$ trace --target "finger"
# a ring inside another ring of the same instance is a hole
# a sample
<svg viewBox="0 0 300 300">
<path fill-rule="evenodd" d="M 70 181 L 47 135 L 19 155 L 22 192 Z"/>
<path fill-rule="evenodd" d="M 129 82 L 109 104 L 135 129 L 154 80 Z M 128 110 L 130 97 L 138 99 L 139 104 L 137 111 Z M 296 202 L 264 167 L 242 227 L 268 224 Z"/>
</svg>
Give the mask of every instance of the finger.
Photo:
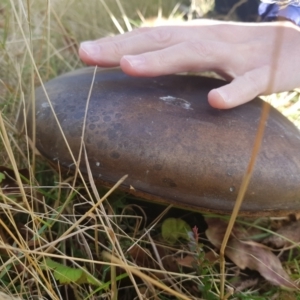
<svg viewBox="0 0 300 300">
<path fill-rule="evenodd" d="M 113 66 L 118 66 L 120 57 L 115 58 L 113 62 L 109 61 L 111 60 L 111 53 L 114 52 L 110 49 L 113 47 L 120 49 L 122 49 L 122 45 L 117 44 L 123 41 L 139 35 L 152 29 L 150 28 L 139 28 L 129 32 L 128 32 L 114 36 L 106 37 L 97 40 L 91 41 L 85 41 L 80 44 L 79 51 L 79 55 L 82 61 L 90 65 L 108 66 L 106 67 Z M 109 60 L 105 63 L 105 59 Z M 102 49 L 107 51 L 102 51 Z M 103 44 L 103 46 L 99 45 Z"/>
<path fill-rule="evenodd" d="M 268 78 L 270 74 L 270 69 L 266 66 L 256 69 L 255 69 L 235 78 L 232 82 L 219 88 L 213 90 L 209 92 L 208 96 L 208 100 L 211 106 L 221 109 L 227 109 L 232 108 L 245 103 L 251 100 L 257 96 L 265 93 L 268 88 L 269 83 Z"/>
<path fill-rule="evenodd" d="M 154 28 L 150 30 L 138 30 L 134 33 L 125 34 L 117 37 L 108 39 L 82 43 L 79 50 L 79 54 L 82 60 L 87 63 L 104 67 L 111 67 L 119 65 L 120 59 L 125 55 L 134 55 L 157 50 L 165 48 L 184 41 L 189 38 L 189 35 L 184 28 L 165 26 L 163 27 Z"/>
<path fill-rule="evenodd" d="M 88 64 L 97 65 L 103 67 L 111 67 L 119 65 L 121 58 L 125 55 L 134 55 L 159 50 L 187 41 L 195 39 L 195 35 L 198 40 L 212 40 L 216 39 L 215 37 L 216 28 L 212 26 L 197 26 L 190 28 L 193 26 L 161 26 L 161 27 L 142 29 L 126 34 L 120 35 L 114 38 L 108 38 L 95 41 L 82 43 L 80 47 L 79 54 L 82 60 Z"/>
<path fill-rule="evenodd" d="M 124 72 L 133 76 L 157 76 L 183 72 L 190 71 L 223 70 L 224 72 L 231 69 L 231 62 L 232 46 L 224 43 L 207 40 L 202 40 L 200 41 L 188 41 L 160 50 L 133 56 L 124 56 L 121 60 L 120 65 Z M 239 60 L 239 55 L 237 54 L 235 58 L 235 61 Z"/>
<path fill-rule="evenodd" d="M 129 31 L 122 34 L 119 34 L 111 36 L 104 37 L 93 41 L 92 42 L 100 43 L 104 43 L 114 41 L 119 41 L 136 36 L 145 32 L 152 30 L 152 28 L 150 27 L 141 27 L 139 28 L 134 29 L 131 31 Z"/>
</svg>

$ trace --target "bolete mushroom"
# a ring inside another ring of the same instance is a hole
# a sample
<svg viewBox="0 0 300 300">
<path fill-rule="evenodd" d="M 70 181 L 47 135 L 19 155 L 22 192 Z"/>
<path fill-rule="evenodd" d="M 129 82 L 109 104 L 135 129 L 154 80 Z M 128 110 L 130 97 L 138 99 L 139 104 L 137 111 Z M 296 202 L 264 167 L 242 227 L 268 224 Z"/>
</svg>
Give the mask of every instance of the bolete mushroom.
<svg viewBox="0 0 300 300">
<path fill-rule="evenodd" d="M 228 110 L 216 110 L 207 103 L 207 95 L 210 90 L 225 84 L 220 80 L 196 76 L 171 75 L 154 78 L 136 78 L 128 76 L 118 69 L 102 70 L 98 68 L 90 97 L 87 113 L 84 136 L 84 144 L 93 176 L 97 182 L 112 185 L 124 175 L 129 174 L 122 187 L 135 194 L 151 201 L 159 201 L 187 208 L 222 213 L 230 213 L 234 205 L 240 185 L 250 157 L 261 112 L 263 101 L 257 98 L 247 104 Z M 241 214 L 256 216 L 287 213 L 300 210 L 300 132 L 294 125 L 276 110 L 271 108 L 260 152 L 250 184 L 241 208 Z M 75 157 L 78 157 L 81 142 L 83 124 L 89 91 L 92 83 L 94 68 L 85 68 L 57 77 L 44 85 L 62 130 Z M 36 146 L 42 155 L 66 169 L 71 170 L 75 168 L 64 139 L 47 99 L 44 91 L 41 87 L 36 90 Z M 79 166 L 83 174 L 87 172 L 86 162 L 83 155 Z M 28 116 L 28 132 L 32 131 L 32 116 Z"/>
</svg>

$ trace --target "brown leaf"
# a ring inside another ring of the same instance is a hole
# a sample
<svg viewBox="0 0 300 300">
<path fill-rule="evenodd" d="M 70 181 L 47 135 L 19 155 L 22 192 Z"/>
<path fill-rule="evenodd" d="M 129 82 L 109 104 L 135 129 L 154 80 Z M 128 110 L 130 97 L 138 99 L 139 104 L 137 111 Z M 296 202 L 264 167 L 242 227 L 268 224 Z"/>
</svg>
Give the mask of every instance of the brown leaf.
<svg viewBox="0 0 300 300">
<path fill-rule="evenodd" d="M 158 266 L 155 266 L 154 259 L 153 259 L 151 254 L 148 249 L 141 248 L 140 246 L 136 245 L 132 247 L 131 248 L 128 252 L 137 265 L 140 266 L 147 268 L 154 268 Z"/>
<path fill-rule="evenodd" d="M 285 225 L 275 232 L 279 235 L 273 235 L 265 239 L 264 239 L 263 243 L 266 244 L 271 245 L 277 248 L 293 246 L 291 245 L 295 244 L 300 243 L 300 220 L 296 221 L 287 225 Z"/>
<path fill-rule="evenodd" d="M 218 254 L 217 256 L 216 252 L 212 251 L 209 251 L 205 253 L 205 260 L 209 261 L 208 262 L 213 264 L 216 263 L 219 259 Z"/>
<path fill-rule="evenodd" d="M 245 239 L 245 233 L 240 225 L 235 225 L 225 250 L 225 255 L 233 261 L 239 268 L 243 269 L 247 268 L 258 271 L 261 275 L 271 283 L 275 285 L 290 289 L 296 289 L 297 287 L 289 278 L 277 256 L 272 253 L 270 249 L 263 245 L 253 241 L 240 241 L 241 236 Z M 227 226 L 227 223 L 221 220 L 210 218 L 205 218 L 208 225 L 206 233 L 207 237 L 212 244 L 219 249 L 221 245 Z"/>
<path fill-rule="evenodd" d="M 266 247 L 261 244 L 251 241 L 243 242 L 237 239 L 230 239 L 227 247 L 226 254 L 236 265 L 242 269 L 248 268 L 254 270 L 258 271 L 263 277 L 271 283 L 275 285 L 290 289 L 294 289 L 298 287 L 290 280 L 288 275 L 283 268 L 281 263 L 278 257 L 272 253 L 270 249 Z"/>
<path fill-rule="evenodd" d="M 175 258 L 175 260 L 178 264 L 179 265 L 183 267 L 194 268 L 194 267 L 197 263 L 197 261 L 195 257 L 196 256 L 189 255 L 184 256 L 186 257 L 180 258 Z"/>
<path fill-rule="evenodd" d="M 252 288 L 256 285 L 257 285 L 258 281 L 258 278 L 253 278 L 255 279 L 242 280 L 236 283 L 234 283 L 235 293 L 240 292 L 244 290 Z"/>
<path fill-rule="evenodd" d="M 150 251 L 137 245 L 136 245 L 132 247 L 131 248 L 128 252 L 137 265 L 138 266 L 146 268 L 155 269 L 161 269 L 160 265 L 156 262 L 156 259 L 154 259 Z M 162 265 L 165 270 L 172 272 L 178 272 L 179 270 L 178 264 L 176 263 L 176 259 L 172 253 L 172 251 L 170 255 L 170 250 L 158 244 L 155 245 L 158 254 L 161 259 Z M 164 274 L 157 273 L 155 276 L 161 279 L 165 277 Z"/>
</svg>

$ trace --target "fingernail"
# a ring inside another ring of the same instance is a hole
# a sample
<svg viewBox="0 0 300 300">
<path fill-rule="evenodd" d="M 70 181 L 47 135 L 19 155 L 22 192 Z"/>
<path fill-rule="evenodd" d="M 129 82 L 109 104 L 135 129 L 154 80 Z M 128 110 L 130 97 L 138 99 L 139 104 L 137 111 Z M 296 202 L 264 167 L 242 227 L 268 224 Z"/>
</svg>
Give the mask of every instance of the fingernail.
<svg viewBox="0 0 300 300">
<path fill-rule="evenodd" d="M 98 44 L 92 41 L 85 41 L 87 42 L 82 42 L 80 45 L 80 49 L 86 53 L 88 55 L 92 57 L 93 56 L 99 56 L 101 50 Z"/>
<path fill-rule="evenodd" d="M 135 56 L 127 55 L 122 58 L 124 59 L 132 66 L 130 67 L 137 68 L 138 68 L 144 65 L 145 61 L 145 57 L 140 55 L 139 56 Z"/>
<path fill-rule="evenodd" d="M 229 103 L 230 101 L 230 100 L 227 93 L 223 90 L 221 89 L 216 89 L 217 94 L 218 93 L 225 103 Z"/>
</svg>

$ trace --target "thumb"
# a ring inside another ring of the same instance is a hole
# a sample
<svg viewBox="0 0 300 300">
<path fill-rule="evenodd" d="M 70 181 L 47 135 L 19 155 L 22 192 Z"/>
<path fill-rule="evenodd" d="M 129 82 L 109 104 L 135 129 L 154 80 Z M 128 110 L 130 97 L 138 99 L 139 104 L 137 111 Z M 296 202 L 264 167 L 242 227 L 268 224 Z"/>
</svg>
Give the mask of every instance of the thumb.
<svg viewBox="0 0 300 300">
<path fill-rule="evenodd" d="M 252 70 L 247 72 L 242 75 L 235 78 L 230 83 L 223 86 L 219 88 L 211 90 L 208 95 L 208 100 L 211 106 L 215 108 L 222 109 L 227 109 L 235 107 L 245 103 L 251 100 L 257 96 L 266 92 L 269 82 L 268 77 L 269 79 L 270 73 L 267 67 L 263 67 L 261 68 Z"/>
</svg>

